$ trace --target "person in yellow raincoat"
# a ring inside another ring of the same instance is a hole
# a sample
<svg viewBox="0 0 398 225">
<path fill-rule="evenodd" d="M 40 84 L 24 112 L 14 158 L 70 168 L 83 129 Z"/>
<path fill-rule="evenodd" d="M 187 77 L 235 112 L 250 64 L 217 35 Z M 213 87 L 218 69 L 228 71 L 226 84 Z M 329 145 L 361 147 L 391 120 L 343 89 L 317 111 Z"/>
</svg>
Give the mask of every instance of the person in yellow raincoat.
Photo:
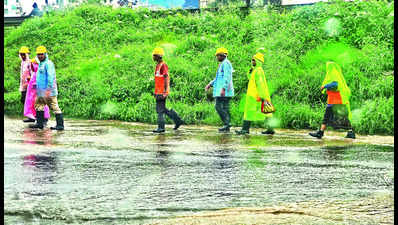
<svg viewBox="0 0 398 225">
<path fill-rule="evenodd" d="M 345 138 L 351 138 L 355 139 L 355 134 L 352 127 L 351 122 L 352 117 L 350 108 L 350 104 L 349 99 L 351 95 L 351 92 L 342 74 L 342 71 L 340 67 L 337 63 L 330 61 L 326 63 L 326 75 L 324 81 L 322 82 L 321 89 L 322 93 L 326 92 L 328 96 L 326 109 L 321 127 L 317 132 L 309 133 L 312 137 L 322 138 L 326 129 L 327 125 L 332 126 L 336 128 L 344 128 L 349 130 Z M 343 119 L 339 119 L 339 117 L 343 117 Z"/>
<path fill-rule="evenodd" d="M 249 134 L 250 127 L 251 121 L 263 121 L 267 118 L 272 117 L 272 113 L 267 114 L 261 113 L 261 108 L 262 100 L 266 101 L 271 102 L 271 100 L 265 75 L 262 66 L 264 62 L 264 55 L 260 53 L 256 53 L 252 59 L 252 67 L 247 75 L 249 80 L 245 103 L 244 108 L 244 117 L 243 126 L 241 130 L 235 132 L 238 134 Z M 261 134 L 275 134 L 274 130 L 268 125 L 268 129 Z"/>
</svg>

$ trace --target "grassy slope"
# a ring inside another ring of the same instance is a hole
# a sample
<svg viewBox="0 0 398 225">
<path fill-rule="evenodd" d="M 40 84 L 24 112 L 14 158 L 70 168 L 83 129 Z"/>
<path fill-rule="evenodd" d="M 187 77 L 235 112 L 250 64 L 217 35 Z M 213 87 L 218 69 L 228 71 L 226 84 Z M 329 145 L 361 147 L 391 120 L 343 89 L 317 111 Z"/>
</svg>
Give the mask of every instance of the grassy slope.
<svg viewBox="0 0 398 225">
<path fill-rule="evenodd" d="M 322 120 L 326 98 L 320 93 L 319 88 L 325 73 L 325 62 L 330 59 L 338 62 L 342 67 L 344 75 L 353 94 L 351 98 L 355 127 L 358 132 L 371 134 L 376 133 L 394 134 L 394 123 L 393 28 L 393 4 L 380 1 L 368 1 L 354 3 L 318 4 L 280 13 L 275 10 L 254 10 L 245 18 L 235 9 L 224 9 L 216 13 L 212 12 L 197 14 L 169 11 L 153 13 L 146 10 L 135 11 L 88 5 L 70 11 L 28 20 L 16 29 L 6 32 L 4 47 L 5 114 L 17 114 L 21 112 L 18 89 L 19 60 L 17 56 L 19 47 L 25 44 L 33 50 L 39 45 L 47 46 L 51 58 L 56 65 L 60 105 L 67 117 L 76 117 L 98 119 L 116 119 L 129 121 L 156 122 L 154 102 L 151 94 L 153 90 L 153 63 L 150 51 L 159 44 L 166 49 L 166 61 L 169 65 L 171 77 L 171 93 L 168 105 L 177 110 L 188 123 L 220 124 L 220 120 L 215 111 L 210 93 L 204 93 L 204 86 L 214 77 L 217 66 L 214 56 L 215 48 L 225 46 L 230 52 L 230 60 L 234 67 L 234 86 L 237 94 L 231 108 L 233 125 L 241 125 L 242 114 L 239 110 L 239 101 L 246 89 L 247 83 L 246 75 L 251 57 L 259 47 L 266 51 L 264 68 L 276 110 L 274 123 L 278 126 L 288 128 L 317 128 Z"/>
</svg>

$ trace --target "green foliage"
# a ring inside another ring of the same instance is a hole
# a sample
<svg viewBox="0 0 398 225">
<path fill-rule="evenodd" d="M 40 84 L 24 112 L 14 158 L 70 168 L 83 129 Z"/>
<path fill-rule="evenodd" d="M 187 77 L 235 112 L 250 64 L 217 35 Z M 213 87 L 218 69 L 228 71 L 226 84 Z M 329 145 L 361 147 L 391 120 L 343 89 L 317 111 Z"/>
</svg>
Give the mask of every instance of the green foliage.
<svg viewBox="0 0 398 225">
<path fill-rule="evenodd" d="M 272 97 L 272 102 L 276 106 L 275 123 L 284 128 L 306 128 L 315 129 L 320 125 L 325 108 L 326 97 L 319 90 L 325 74 L 325 61 L 334 60 L 340 64 L 348 85 L 352 89 L 351 105 L 356 117 L 355 129 L 362 133 L 380 133 L 393 134 L 394 59 L 393 40 L 393 2 L 371 0 L 362 2 L 350 2 L 338 1 L 333 4 L 318 3 L 312 6 L 298 7 L 288 11 L 280 8 L 252 9 L 245 18 L 239 9 L 224 7 L 216 12 L 191 13 L 180 10 L 168 10 L 152 12 L 146 9 L 133 10 L 125 8 L 116 9 L 97 5 L 84 5 L 72 10 L 56 11 L 42 17 L 27 20 L 18 28 L 5 30 L 4 47 L 4 59 L 5 113 L 18 114 L 22 111 L 18 92 L 20 63 L 17 54 L 22 45 L 28 46 L 33 54 L 37 46 L 45 45 L 49 52 L 49 56 L 56 66 L 60 105 L 67 116 L 95 119 L 112 119 L 153 123 L 156 121 L 155 104 L 152 94 L 154 86 L 153 75 L 154 64 L 151 57 L 154 46 L 161 46 L 166 50 L 165 60 L 168 64 L 171 77 L 171 91 L 168 106 L 176 109 L 189 124 L 222 124 L 215 110 L 211 93 L 204 92 L 205 85 L 214 78 L 217 65 L 214 54 L 216 48 L 222 46 L 227 48 L 235 71 L 233 75 L 236 96 L 231 103 L 232 125 L 241 126 L 243 114 L 239 109 L 239 102 L 248 87 L 246 74 L 250 67 L 250 59 L 260 47 L 265 53 L 264 69 Z"/>
<path fill-rule="evenodd" d="M 394 95 L 390 96 L 392 97 L 387 98 L 383 97 L 379 97 L 374 99 L 370 101 L 366 101 L 363 107 L 353 112 L 354 116 L 356 113 L 356 119 L 354 120 L 354 124 L 355 128 L 358 132 L 370 134 L 378 134 L 382 133 L 387 134 L 394 134 L 393 126 L 394 122 L 394 110 L 393 112 L 394 104 Z"/>
</svg>

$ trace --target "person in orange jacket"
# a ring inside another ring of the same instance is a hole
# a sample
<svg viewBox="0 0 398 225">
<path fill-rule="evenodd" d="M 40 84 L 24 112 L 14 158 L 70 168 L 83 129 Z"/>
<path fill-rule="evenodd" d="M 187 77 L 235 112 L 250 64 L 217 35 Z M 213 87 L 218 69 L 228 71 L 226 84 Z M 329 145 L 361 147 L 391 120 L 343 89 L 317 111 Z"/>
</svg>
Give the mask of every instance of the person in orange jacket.
<svg viewBox="0 0 398 225">
<path fill-rule="evenodd" d="M 170 86 L 170 79 L 168 71 L 168 65 L 163 61 L 164 51 L 162 48 L 156 47 L 152 53 L 153 59 L 157 64 L 155 68 L 155 88 L 154 95 L 156 99 L 156 111 L 158 115 L 158 128 L 152 132 L 156 133 L 161 133 L 165 132 L 165 123 L 164 114 L 165 114 L 174 121 L 175 125 L 174 130 L 177 130 L 184 122 L 179 116 L 173 109 L 170 110 L 166 108 L 166 100 L 169 94 Z"/>
<path fill-rule="evenodd" d="M 338 64 L 334 62 L 326 62 L 326 75 L 320 89 L 324 93 L 326 92 L 328 96 L 326 109 L 321 127 L 317 132 L 312 132 L 308 135 L 321 139 L 322 138 L 328 124 L 336 128 L 342 128 L 349 129 L 345 138 L 350 138 L 355 139 L 355 134 L 351 124 L 352 115 L 351 114 L 349 98 L 351 96 L 351 92 L 342 74 L 342 70 Z M 339 113 L 340 109 L 341 109 L 347 112 L 343 119 L 344 125 L 337 125 L 337 116 L 343 113 Z"/>
</svg>

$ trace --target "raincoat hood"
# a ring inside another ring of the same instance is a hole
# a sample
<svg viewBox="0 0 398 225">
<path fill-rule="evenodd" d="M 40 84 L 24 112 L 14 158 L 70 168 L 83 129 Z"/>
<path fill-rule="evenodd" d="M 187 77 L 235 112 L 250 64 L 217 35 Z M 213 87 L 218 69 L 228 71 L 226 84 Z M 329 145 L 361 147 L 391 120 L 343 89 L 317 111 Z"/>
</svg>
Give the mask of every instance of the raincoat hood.
<svg viewBox="0 0 398 225">
<path fill-rule="evenodd" d="M 35 60 L 38 64 L 42 63 L 42 60 L 41 62 L 36 54 Z M 48 60 L 48 53 L 44 53 L 45 57 L 45 60 L 43 62 L 49 61 Z"/>
<path fill-rule="evenodd" d="M 248 79 L 249 79 L 247 91 L 245 98 L 245 104 L 240 103 L 240 108 L 243 108 L 244 114 L 244 120 L 255 121 L 263 120 L 267 117 L 271 117 L 273 114 L 263 114 L 261 111 L 261 99 L 271 102 L 271 101 L 265 76 L 262 66 L 263 64 L 259 59 L 252 57 L 256 62 L 256 66 L 251 65 L 251 70 L 247 74 Z"/>
<path fill-rule="evenodd" d="M 333 62 L 327 62 L 326 65 L 326 75 L 324 81 L 322 82 L 322 86 L 323 86 L 334 81 L 338 83 L 337 89 L 340 93 L 341 98 L 342 100 L 342 104 L 345 104 L 347 108 L 348 114 L 348 118 L 351 122 L 352 118 L 352 114 L 350 108 L 350 104 L 349 99 L 351 95 L 351 92 L 345 81 L 344 77 L 343 77 L 341 68 L 337 63 Z M 327 92 L 325 88 L 322 92 L 323 93 Z"/>
<path fill-rule="evenodd" d="M 349 97 L 351 96 L 351 92 L 348 86 L 347 85 L 345 80 L 342 74 L 342 71 L 340 67 L 337 63 L 333 62 L 327 62 L 326 65 L 326 75 L 324 81 L 322 82 L 322 86 L 323 86 L 334 81 L 338 82 L 338 91 L 340 92 L 342 99 L 343 104 L 348 104 L 349 102 Z M 324 88 L 323 93 L 327 92 Z"/>
<path fill-rule="evenodd" d="M 19 57 L 22 62 L 30 62 L 29 53 L 25 53 L 26 57 L 25 61 L 23 60 L 20 54 L 18 54 Z"/>
<path fill-rule="evenodd" d="M 264 62 L 262 62 L 256 58 L 253 57 L 252 60 L 253 58 L 256 62 L 256 66 L 251 65 L 253 66 L 252 67 L 253 69 L 257 68 L 262 67 L 263 63 Z"/>
</svg>

